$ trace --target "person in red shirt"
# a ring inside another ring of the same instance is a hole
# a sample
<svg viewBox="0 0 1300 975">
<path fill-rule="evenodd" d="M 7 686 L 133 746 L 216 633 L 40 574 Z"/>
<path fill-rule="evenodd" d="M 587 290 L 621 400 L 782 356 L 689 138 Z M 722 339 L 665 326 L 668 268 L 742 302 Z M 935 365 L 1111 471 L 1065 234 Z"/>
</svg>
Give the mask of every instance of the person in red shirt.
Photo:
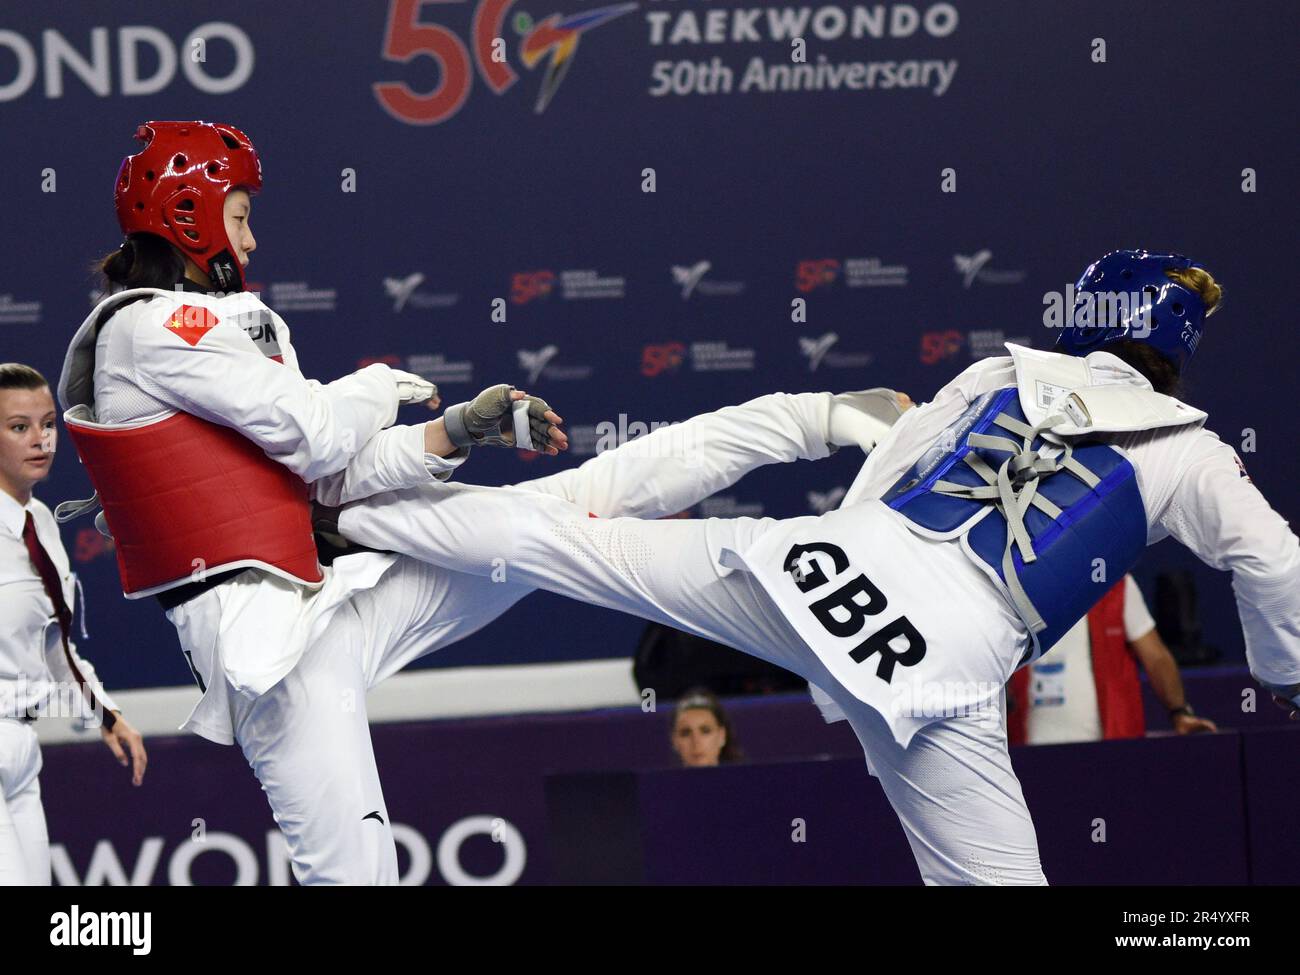
<svg viewBox="0 0 1300 975">
<path fill-rule="evenodd" d="M 1144 736 L 1146 730 L 1137 666 L 1141 665 L 1179 734 L 1217 731 L 1214 721 L 1197 716 L 1188 704 L 1176 661 L 1161 639 L 1133 576 L 1127 574 L 1097 605 L 1053 646 L 1050 653 L 1015 673 L 1008 685 L 1007 725 L 1010 744 L 1042 744 Z"/>
</svg>

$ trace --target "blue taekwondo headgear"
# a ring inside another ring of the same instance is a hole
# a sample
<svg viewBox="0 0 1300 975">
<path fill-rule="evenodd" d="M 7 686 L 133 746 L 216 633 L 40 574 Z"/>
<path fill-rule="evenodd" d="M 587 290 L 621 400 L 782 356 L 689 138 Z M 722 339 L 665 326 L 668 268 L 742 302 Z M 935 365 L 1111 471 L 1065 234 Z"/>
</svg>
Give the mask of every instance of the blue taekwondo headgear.
<svg viewBox="0 0 1300 975">
<path fill-rule="evenodd" d="M 1092 324 L 1078 324 L 1074 317 L 1058 339 L 1057 351 L 1082 357 L 1117 341 L 1129 339 L 1150 345 L 1174 362 L 1180 373 L 1194 353 L 1202 337 L 1206 310 L 1200 295 L 1167 276 L 1166 270 L 1204 267 L 1179 254 L 1155 254 L 1142 250 L 1120 250 L 1109 253 L 1089 266 L 1076 284 L 1076 311 L 1087 295 L 1134 295 L 1136 300 L 1099 303 L 1115 313 L 1108 321 L 1100 313 Z"/>
</svg>

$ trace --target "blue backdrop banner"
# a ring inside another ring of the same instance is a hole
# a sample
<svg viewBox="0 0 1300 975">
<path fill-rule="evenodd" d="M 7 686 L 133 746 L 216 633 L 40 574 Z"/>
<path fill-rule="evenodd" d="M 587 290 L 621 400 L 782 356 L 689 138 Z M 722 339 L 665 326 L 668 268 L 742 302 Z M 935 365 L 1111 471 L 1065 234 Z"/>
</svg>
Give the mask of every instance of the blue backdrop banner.
<svg viewBox="0 0 1300 975">
<path fill-rule="evenodd" d="M 1187 253 L 1210 267 L 1226 288 L 1226 309 L 1212 320 L 1188 392 L 1284 516 L 1298 513 L 1291 420 L 1293 366 L 1281 361 L 1269 289 L 1291 278 L 1295 151 L 1277 106 L 1294 93 L 1295 3 L 961 2 L 770 4 L 729 0 L 368 0 L 203 0 L 145 7 L 9 1 L 0 15 L 0 171 L 5 229 L 0 267 L 0 359 L 28 362 L 55 379 L 68 340 L 100 288 L 89 266 L 121 241 L 112 206 L 112 182 L 141 120 L 176 118 L 228 121 L 249 133 L 261 152 L 265 181 L 251 220 L 259 245 L 248 272 L 252 287 L 291 324 L 304 372 L 325 381 L 380 360 L 434 379 L 448 404 L 501 381 L 544 395 L 567 419 L 574 448 L 561 459 L 479 450 L 459 478 L 496 485 L 552 472 L 660 423 L 771 392 L 894 386 L 924 400 L 957 372 L 1011 340 L 1045 349 L 1056 340 L 1045 313 L 1092 259 L 1121 246 Z M 112 550 L 86 521 L 64 531 L 87 595 L 88 654 L 114 687 L 182 683 L 189 679 L 171 628 L 154 602 L 122 600 Z M 640 623 L 534 594 L 530 618 L 508 617 L 426 662 L 437 665 L 628 655 Z M 693 510 L 694 516 L 806 515 L 835 505 L 859 461 L 844 450 L 826 462 L 763 471 Z M 1240 658 L 1241 642 L 1227 577 L 1196 569 L 1209 641 Z M 66 437 L 49 481 L 37 490 L 46 503 L 90 494 L 88 482 Z M 1167 544 L 1149 553 L 1140 578 L 1194 561 Z"/>
</svg>

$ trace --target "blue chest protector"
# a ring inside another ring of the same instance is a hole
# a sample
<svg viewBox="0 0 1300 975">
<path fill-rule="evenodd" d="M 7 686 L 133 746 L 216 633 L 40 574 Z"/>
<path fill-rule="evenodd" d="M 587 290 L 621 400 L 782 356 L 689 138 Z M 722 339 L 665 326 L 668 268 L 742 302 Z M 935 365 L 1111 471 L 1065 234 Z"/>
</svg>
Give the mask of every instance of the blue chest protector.
<svg viewBox="0 0 1300 975">
<path fill-rule="evenodd" d="M 1034 639 L 1028 660 L 1048 650 L 1134 565 L 1147 543 L 1147 523 L 1134 468 L 1118 450 L 1104 443 L 1066 442 L 1054 458 L 1038 455 L 1045 443 L 1041 433 L 1063 419 L 1054 415 L 1035 428 L 1027 422 L 1015 386 L 989 392 L 976 401 L 881 499 L 933 538 L 964 538 L 965 551 L 991 568 L 1006 587 Z"/>
</svg>

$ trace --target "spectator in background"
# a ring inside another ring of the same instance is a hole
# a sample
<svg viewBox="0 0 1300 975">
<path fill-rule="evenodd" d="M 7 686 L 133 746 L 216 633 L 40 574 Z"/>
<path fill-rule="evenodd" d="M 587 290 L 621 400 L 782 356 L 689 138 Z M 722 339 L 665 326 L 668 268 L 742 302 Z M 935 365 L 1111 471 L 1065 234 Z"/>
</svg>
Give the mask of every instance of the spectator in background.
<svg viewBox="0 0 1300 975">
<path fill-rule="evenodd" d="M 1217 731 L 1215 722 L 1196 716 L 1187 701 L 1176 661 L 1157 633 L 1154 621 L 1133 578 L 1127 574 L 1098 604 L 1034 664 L 1015 673 L 1007 686 L 1008 737 L 1011 744 L 1043 744 L 1144 736 L 1145 722 L 1137 663 L 1141 663 L 1156 695 L 1168 711 L 1174 730 L 1180 734 Z"/>
<path fill-rule="evenodd" d="M 51 884 L 50 849 L 38 782 L 43 760 L 32 722 L 56 705 L 62 711 L 65 695 L 81 717 L 98 722 L 104 741 L 122 766 L 131 765 L 133 784 L 141 785 L 148 757 L 141 736 L 127 723 L 103 689 L 92 666 L 79 655 L 70 637 L 75 583 L 53 514 L 32 494 L 35 485 L 48 477 L 57 445 L 54 399 L 44 377 L 31 367 L 17 363 L 0 363 L 0 886 Z M 105 804 L 102 797 L 87 797 L 90 810 Z"/>
<path fill-rule="evenodd" d="M 707 689 L 697 687 L 689 690 L 679 699 L 673 715 L 671 735 L 672 745 L 684 767 L 705 767 L 742 761 L 743 754 L 729 720 L 718 699 Z"/>
</svg>

